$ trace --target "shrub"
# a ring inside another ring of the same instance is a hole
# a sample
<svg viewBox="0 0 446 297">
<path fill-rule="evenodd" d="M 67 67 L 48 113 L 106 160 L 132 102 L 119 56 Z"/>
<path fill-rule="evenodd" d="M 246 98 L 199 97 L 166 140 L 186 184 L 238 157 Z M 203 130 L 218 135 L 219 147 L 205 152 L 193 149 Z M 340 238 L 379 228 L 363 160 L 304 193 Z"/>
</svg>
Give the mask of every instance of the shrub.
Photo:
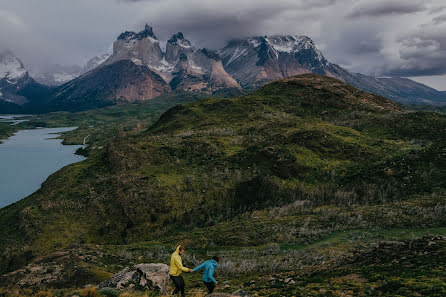
<svg viewBox="0 0 446 297">
<path fill-rule="evenodd" d="M 36 297 L 52 297 L 52 294 L 49 292 L 44 291 L 40 291 L 38 292 L 33 296 Z"/>
<path fill-rule="evenodd" d="M 81 296 L 84 297 L 100 297 L 100 295 L 96 288 L 92 288 L 90 287 L 91 288 L 86 288 L 81 291 Z"/>
<path fill-rule="evenodd" d="M 108 297 L 118 297 L 119 295 L 119 294 L 115 289 L 107 287 L 103 287 L 105 288 L 102 288 L 98 291 L 100 295 L 102 295 Z"/>
</svg>

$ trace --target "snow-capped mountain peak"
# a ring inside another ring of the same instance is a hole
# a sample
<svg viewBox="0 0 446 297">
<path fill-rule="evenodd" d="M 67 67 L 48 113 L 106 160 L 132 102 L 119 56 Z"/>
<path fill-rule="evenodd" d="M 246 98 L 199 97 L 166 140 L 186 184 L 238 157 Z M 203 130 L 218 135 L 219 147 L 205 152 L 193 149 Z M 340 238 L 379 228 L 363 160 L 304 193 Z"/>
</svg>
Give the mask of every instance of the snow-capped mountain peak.
<svg viewBox="0 0 446 297">
<path fill-rule="evenodd" d="M 5 78 L 9 81 L 12 82 L 19 80 L 27 75 L 27 71 L 24 66 L 21 60 L 14 55 L 14 54 L 9 51 L 4 51 L 6 52 L 0 53 L 0 79 Z"/>
<path fill-rule="evenodd" d="M 322 73 L 324 67 L 328 66 L 329 64 L 312 40 L 308 36 L 288 35 L 275 35 L 271 36 L 255 36 L 244 39 L 230 41 L 227 46 L 217 52 L 223 61 L 224 68 L 247 88 L 255 88 L 269 81 L 285 77 L 309 72 Z"/>
</svg>

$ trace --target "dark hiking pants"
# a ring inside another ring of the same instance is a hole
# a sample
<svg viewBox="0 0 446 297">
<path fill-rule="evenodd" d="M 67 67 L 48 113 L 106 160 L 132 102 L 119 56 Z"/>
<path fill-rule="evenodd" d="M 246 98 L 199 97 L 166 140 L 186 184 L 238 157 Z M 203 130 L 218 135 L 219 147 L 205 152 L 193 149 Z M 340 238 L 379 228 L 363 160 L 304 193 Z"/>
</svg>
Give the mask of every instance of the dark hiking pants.
<svg viewBox="0 0 446 297">
<path fill-rule="evenodd" d="M 180 274 L 179 276 L 174 276 L 170 275 L 170 278 L 173 282 L 175 286 L 175 291 L 174 289 L 173 295 L 177 294 L 180 292 L 181 292 L 181 296 L 185 297 L 185 283 L 183 278 Z"/>
<path fill-rule="evenodd" d="M 204 282 L 208 290 L 209 294 L 213 293 L 213 292 L 215 288 L 215 284 L 212 282 Z"/>
</svg>

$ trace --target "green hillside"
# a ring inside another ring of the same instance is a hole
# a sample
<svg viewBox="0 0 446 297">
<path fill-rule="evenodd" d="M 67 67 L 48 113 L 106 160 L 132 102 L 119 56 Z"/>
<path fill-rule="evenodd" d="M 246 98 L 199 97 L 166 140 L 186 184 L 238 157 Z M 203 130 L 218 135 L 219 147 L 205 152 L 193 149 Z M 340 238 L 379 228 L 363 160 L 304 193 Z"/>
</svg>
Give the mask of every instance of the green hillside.
<svg viewBox="0 0 446 297">
<path fill-rule="evenodd" d="M 0 211 L 1 272 L 14 271 L 40 257 L 51 260 L 53 251 L 65 251 L 70 254 L 70 279 L 61 284 L 45 283 L 44 287 L 74 288 L 93 281 L 98 282 L 131 262 L 166 261 L 171 247 L 180 242 L 187 246 L 191 255 L 185 261 L 190 266 L 210 252 L 221 254 L 225 262 L 218 275 L 232 288 L 239 286 L 258 296 L 423 296 L 441 296 L 446 291 L 445 272 L 441 262 L 446 256 L 446 207 L 445 198 L 446 178 L 446 116 L 432 112 L 410 112 L 387 99 L 365 93 L 334 79 L 316 75 L 303 75 L 272 83 L 251 94 L 239 97 L 206 99 L 172 107 L 152 127 L 149 120 L 138 129 L 121 129 L 105 135 L 100 144 L 90 146 L 88 160 L 67 167 L 49 177 L 41 189 L 29 197 Z M 9 283 L 22 277 L 15 274 L 4 279 Z M 197 277 L 192 279 L 192 287 L 200 285 Z M 80 141 L 82 133 L 70 141 Z M 416 272 L 409 272 L 409 267 L 416 267 Z M 284 281 L 292 277 L 293 284 Z"/>
</svg>

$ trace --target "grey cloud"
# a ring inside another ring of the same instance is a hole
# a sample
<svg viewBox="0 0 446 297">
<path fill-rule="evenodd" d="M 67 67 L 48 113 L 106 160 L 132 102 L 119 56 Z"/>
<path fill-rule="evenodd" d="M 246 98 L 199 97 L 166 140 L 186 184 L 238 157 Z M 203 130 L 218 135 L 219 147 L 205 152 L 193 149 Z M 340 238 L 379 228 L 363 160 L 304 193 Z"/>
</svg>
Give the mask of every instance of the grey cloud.
<svg viewBox="0 0 446 297">
<path fill-rule="evenodd" d="M 435 29 L 434 27 L 430 28 L 423 27 L 423 30 L 419 32 L 415 32 L 407 36 L 403 37 L 399 40 L 399 53 L 401 60 L 393 65 L 388 65 L 386 71 L 389 75 L 404 76 L 415 76 L 438 75 L 442 75 L 446 74 L 446 34 L 443 34 L 444 30 Z"/>
<path fill-rule="evenodd" d="M 160 38 L 166 40 L 174 33 L 181 31 L 198 46 L 214 49 L 225 45 L 228 40 L 252 35 L 291 34 L 301 34 L 306 21 L 311 17 L 311 12 L 302 8 L 312 4 L 314 9 L 323 9 L 322 4 L 331 5 L 336 2 L 332 0 L 320 0 L 313 3 L 302 1 L 291 1 L 285 0 L 274 2 L 268 1 L 248 0 L 237 5 L 234 1 L 219 2 L 214 5 L 205 4 L 201 1 L 188 0 L 176 5 L 171 5 L 174 1 L 167 0 L 165 5 L 159 3 L 159 9 L 156 14 L 149 4 L 144 17 L 138 24 L 138 28 L 142 28 L 145 22 L 152 23 L 156 34 Z"/>
<path fill-rule="evenodd" d="M 432 20 L 433 24 L 437 25 L 442 24 L 446 22 L 446 14 L 436 17 Z"/>
<path fill-rule="evenodd" d="M 446 6 L 434 6 L 436 7 L 432 7 L 429 12 L 429 14 L 437 14 L 442 12 L 446 10 Z"/>
<path fill-rule="evenodd" d="M 350 49 L 350 52 L 356 54 L 361 54 L 378 53 L 382 48 L 382 40 L 379 40 L 381 39 L 375 37 L 369 38 L 368 39 L 366 35 L 366 39 L 361 40 L 358 42 L 352 45 Z"/>
<path fill-rule="evenodd" d="M 394 15 L 401 15 L 410 14 L 426 10 L 425 2 L 421 1 L 401 1 L 391 0 L 389 1 L 363 1 L 359 3 L 359 5 L 355 6 L 349 14 L 349 17 L 353 18 L 366 17 L 376 17 Z"/>
</svg>

